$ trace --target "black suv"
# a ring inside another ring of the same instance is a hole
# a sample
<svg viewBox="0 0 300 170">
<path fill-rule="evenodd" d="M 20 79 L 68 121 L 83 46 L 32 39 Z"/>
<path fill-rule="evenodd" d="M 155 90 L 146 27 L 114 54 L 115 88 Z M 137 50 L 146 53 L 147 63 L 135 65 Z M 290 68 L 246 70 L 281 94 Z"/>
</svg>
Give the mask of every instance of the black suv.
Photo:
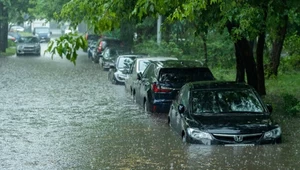
<svg viewBox="0 0 300 170">
<path fill-rule="evenodd" d="M 184 60 L 169 60 L 165 61 L 151 61 L 143 73 L 139 73 L 138 76 L 139 84 L 136 90 L 135 99 L 137 103 L 143 107 L 146 112 L 163 113 L 167 113 L 173 100 L 174 100 L 178 92 L 183 85 L 188 82 L 199 81 L 210 81 L 215 79 L 209 68 L 203 66 L 201 62 L 192 61 Z"/>
</svg>

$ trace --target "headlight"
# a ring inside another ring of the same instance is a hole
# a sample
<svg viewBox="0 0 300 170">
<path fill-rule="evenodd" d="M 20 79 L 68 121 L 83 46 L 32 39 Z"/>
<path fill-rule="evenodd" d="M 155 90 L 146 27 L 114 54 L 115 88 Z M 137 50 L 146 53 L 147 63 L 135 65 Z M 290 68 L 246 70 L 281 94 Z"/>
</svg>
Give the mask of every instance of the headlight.
<svg viewBox="0 0 300 170">
<path fill-rule="evenodd" d="M 265 139 L 271 139 L 278 138 L 281 134 L 281 128 L 279 127 L 276 128 L 270 131 L 266 132 L 265 131 L 264 138 Z"/>
<path fill-rule="evenodd" d="M 204 132 L 194 128 L 189 128 L 188 127 L 187 132 L 191 138 L 192 137 L 194 139 L 198 140 L 207 139 L 212 140 L 212 136 L 208 133 Z"/>
<path fill-rule="evenodd" d="M 23 47 L 24 46 L 20 45 L 16 48 L 21 49 L 23 49 Z"/>
</svg>

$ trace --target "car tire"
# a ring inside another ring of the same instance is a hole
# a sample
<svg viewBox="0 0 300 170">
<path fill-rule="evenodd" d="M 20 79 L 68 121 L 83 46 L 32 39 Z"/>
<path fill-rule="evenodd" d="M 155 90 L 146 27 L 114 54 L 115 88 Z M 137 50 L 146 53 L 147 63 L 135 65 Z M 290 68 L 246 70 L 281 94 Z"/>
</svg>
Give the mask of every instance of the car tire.
<svg viewBox="0 0 300 170">
<path fill-rule="evenodd" d="M 185 131 L 182 136 L 182 141 L 183 143 L 187 143 L 188 139 L 187 141 L 187 137 Z"/>
<path fill-rule="evenodd" d="M 136 99 L 136 97 L 134 93 L 132 93 L 131 98 L 132 96 L 132 100 L 135 104 L 137 102 Z"/>
<path fill-rule="evenodd" d="M 149 113 L 149 111 L 147 105 L 147 101 L 145 101 L 143 105 L 143 108 L 145 113 Z"/>
</svg>

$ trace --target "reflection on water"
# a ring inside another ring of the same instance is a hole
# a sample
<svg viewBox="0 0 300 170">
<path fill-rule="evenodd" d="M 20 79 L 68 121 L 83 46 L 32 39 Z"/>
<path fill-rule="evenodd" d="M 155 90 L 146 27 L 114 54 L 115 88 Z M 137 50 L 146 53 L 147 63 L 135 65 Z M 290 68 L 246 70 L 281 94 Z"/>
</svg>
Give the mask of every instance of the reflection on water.
<svg viewBox="0 0 300 170">
<path fill-rule="evenodd" d="M 172 131 L 167 124 L 167 116 L 158 114 L 146 114 L 138 106 L 134 104 L 125 92 L 124 86 L 118 85 L 111 85 L 107 78 L 107 72 L 102 71 L 99 65 L 94 64 L 83 54 L 78 59 L 76 67 L 64 60 L 58 60 L 52 61 L 50 57 L 31 58 L 21 57 L 23 58 L 12 57 L 4 60 L 0 58 L 0 72 L 1 76 L 0 87 L 0 150 L 0 169 L 11 170 L 22 169 L 50 169 L 76 169 L 80 170 L 91 169 L 150 169 L 168 169 L 181 170 L 188 169 L 192 170 L 199 169 L 262 169 L 266 170 L 283 169 L 296 169 L 300 166 L 298 136 L 300 128 L 290 127 L 297 124 L 297 120 L 287 125 L 283 125 L 283 133 L 285 143 L 278 145 L 272 145 L 249 147 L 235 147 L 191 145 L 182 143 L 179 135 Z M 291 129 L 296 133 L 290 133 Z"/>
</svg>

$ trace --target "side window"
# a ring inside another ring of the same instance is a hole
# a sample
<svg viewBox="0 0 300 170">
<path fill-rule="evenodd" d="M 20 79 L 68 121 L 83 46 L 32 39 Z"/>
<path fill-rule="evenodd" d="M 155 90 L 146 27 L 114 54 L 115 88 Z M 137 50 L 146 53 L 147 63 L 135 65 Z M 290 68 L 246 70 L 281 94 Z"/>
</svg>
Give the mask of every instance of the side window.
<svg viewBox="0 0 300 170">
<path fill-rule="evenodd" d="M 144 69 L 143 77 L 147 77 L 147 78 L 151 77 L 153 73 L 152 74 L 154 67 L 154 66 L 155 65 L 151 64 L 147 67 L 146 67 L 145 71 Z"/>
<path fill-rule="evenodd" d="M 187 108 L 189 104 L 189 92 L 187 88 L 185 88 L 184 91 L 182 98 L 182 104 Z"/>
</svg>

